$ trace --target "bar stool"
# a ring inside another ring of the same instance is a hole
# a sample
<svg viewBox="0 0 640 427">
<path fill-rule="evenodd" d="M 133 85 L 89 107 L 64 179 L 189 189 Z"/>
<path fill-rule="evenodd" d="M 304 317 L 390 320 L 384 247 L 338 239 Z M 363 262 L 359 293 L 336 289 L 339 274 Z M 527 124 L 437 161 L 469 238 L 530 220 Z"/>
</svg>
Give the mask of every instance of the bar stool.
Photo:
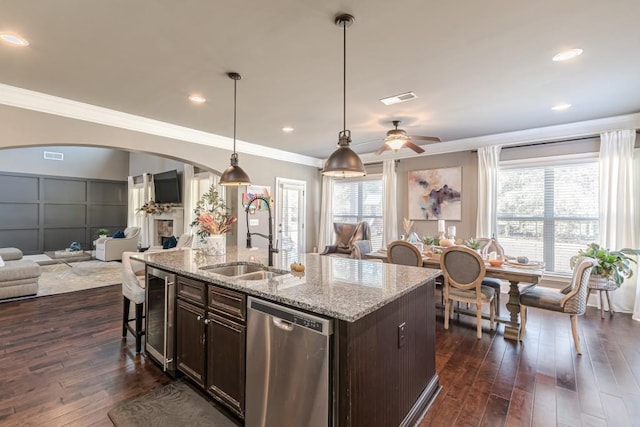
<svg viewBox="0 0 640 427">
<path fill-rule="evenodd" d="M 131 256 L 137 254 L 136 252 L 123 252 L 122 257 L 122 277 L 123 281 L 122 285 L 123 301 L 123 322 L 122 337 L 126 339 L 128 330 L 135 337 L 136 345 L 136 353 L 140 353 L 142 346 L 142 338 L 145 334 L 142 324 L 144 319 L 145 283 L 144 271 L 143 266 L 136 268 L 137 262 L 130 259 Z M 135 303 L 134 318 L 129 317 L 131 300 Z M 135 322 L 135 328 L 131 327 L 130 322 Z"/>
</svg>

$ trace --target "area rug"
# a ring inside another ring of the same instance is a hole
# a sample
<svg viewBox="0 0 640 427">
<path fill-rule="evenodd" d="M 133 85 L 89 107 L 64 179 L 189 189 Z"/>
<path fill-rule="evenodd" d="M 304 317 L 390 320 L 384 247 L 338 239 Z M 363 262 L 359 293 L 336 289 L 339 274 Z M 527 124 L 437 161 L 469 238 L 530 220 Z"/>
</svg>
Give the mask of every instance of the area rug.
<svg viewBox="0 0 640 427">
<path fill-rule="evenodd" d="M 170 426 L 184 426 L 235 427 L 239 425 L 233 421 L 215 407 L 213 403 L 209 401 L 195 391 L 188 385 L 180 380 L 169 384 L 137 399 L 124 403 L 108 412 L 109 417 L 116 427 Z"/>
<path fill-rule="evenodd" d="M 41 275 L 38 280 L 39 286 L 38 293 L 35 295 L 5 299 L 1 299 L 0 303 L 71 292 L 119 284 L 122 284 L 122 266 L 120 262 L 106 262 L 93 260 L 95 261 L 75 262 L 71 264 L 63 263 L 48 265 L 41 265 Z"/>
<path fill-rule="evenodd" d="M 72 264 L 58 264 L 41 266 L 41 275 L 39 279 L 39 290 L 36 296 L 43 296 L 71 292 L 122 283 L 122 265 L 118 261 L 106 262 L 94 260 L 95 261 L 75 262 Z"/>
</svg>

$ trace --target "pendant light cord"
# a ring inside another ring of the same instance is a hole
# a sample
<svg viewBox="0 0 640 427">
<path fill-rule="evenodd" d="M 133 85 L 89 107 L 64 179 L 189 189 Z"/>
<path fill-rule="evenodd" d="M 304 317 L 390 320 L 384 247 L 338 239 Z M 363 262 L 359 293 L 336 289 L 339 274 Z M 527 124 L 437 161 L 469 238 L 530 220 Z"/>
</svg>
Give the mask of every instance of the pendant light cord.
<svg viewBox="0 0 640 427">
<path fill-rule="evenodd" d="M 237 117 L 236 109 L 237 89 L 237 79 L 234 79 L 234 108 L 233 129 L 233 152 L 235 156 L 236 150 L 236 115 Z"/>
<path fill-rule="evenodd" d="M 343 130 L 346 130 L 346 47 L 347 49 L 346 41 L 346 37 L 347 23 L 343 21 Z"/>
</svg>

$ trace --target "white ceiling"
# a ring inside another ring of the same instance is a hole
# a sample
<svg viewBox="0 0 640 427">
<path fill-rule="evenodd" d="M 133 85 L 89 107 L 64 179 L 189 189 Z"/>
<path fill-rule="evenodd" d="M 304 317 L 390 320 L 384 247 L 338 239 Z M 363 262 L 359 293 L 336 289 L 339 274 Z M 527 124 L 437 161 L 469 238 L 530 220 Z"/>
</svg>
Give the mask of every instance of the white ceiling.
<svg viewBox="0 0 640 427">
<path fill-rule="evenodd" d="M 507 0 L 470 1 L 398 0 L 272 0 L 268 1 L 154 0 L 4 0 L 0 6 L 0 31 L 15 31 L 32 43 L 25 49 L 0 44 L 0 83 L 36 91 L 228 137 L 232 136 L 233 82 L 225 74 L 235 70 L 244 76 L 238 83 L 238 139 L 318 158 L 327 157 L 335 148 L 342 125 L 342 29 L 333 24 L 336 13 L 352 13 L 357 20 L 347 31 L 347 126 L 352 132 L 354 149 L 360 154 L 377 150 L 393 119 L 403 120 L 401 126 L 413 135 L 433 135 L 447 141 L 640 112 L 639 0 L 542 0 L 526 2 Z M 378 99 L 412 90 L 420 98 L 403 104 L 384 106 Z M 584 55 L 563 63 L 551 62 L 551 56 L 562 50 L 577 47 L 584 49 Z M 193 105 L 185 98 L 194 91 L 209 99 L 205 105 Z M 571 103 L 574 107 L 561 113 L 550 110 L 556 103 Z M 281 131 L 282 126 L 294 126 L 295 132 L 286 135 Z"/>
</svg>

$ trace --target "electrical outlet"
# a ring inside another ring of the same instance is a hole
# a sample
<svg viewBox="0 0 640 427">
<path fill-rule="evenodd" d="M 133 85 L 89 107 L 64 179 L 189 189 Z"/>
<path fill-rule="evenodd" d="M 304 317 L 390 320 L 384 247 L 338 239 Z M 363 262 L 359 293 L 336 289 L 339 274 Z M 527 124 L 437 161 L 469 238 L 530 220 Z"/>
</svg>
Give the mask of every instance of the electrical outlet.
<svg viewBox="0 0 640 427">
<path fill-rule="evenodd" d="M 402 348 L 404 346 L 406 339 L 405 330 L 406 322 L 404 322 L 398 326 L 398 348 Z"/>
<path fill-rule="evenodd" d="M 249 224 L 251 226 L 259 226 L 259 219 L 250 219 Z"/>
</svg>

